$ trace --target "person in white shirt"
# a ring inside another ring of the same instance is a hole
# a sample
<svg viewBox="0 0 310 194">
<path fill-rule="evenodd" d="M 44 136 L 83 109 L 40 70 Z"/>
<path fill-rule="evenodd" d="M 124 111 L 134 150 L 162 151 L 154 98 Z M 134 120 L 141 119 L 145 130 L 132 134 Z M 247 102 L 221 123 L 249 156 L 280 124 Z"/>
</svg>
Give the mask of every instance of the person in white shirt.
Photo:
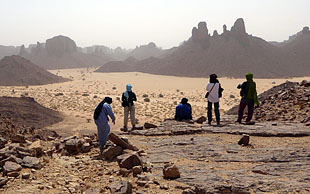
<svg viewBox="0 0 310 194">
<path fill-rule="evenodd" d="M 221 85 L 220 84 L 217 78 L 217 75 L 215 74 L 211 74 L 210 77 L 209 83 L 208 83 L 206 88 L 208 93 L 207 97 L 206 95 L 208 102 L 208 124 L 211 125 L 212 119 L 212 104 L 214 104 L 215 113 L 217 125 L 219 126 L 220 124 L 220 119 L 219 104 L 219 100 L 221 96 L 220 91 L 222 91 Z"/>
</svg>

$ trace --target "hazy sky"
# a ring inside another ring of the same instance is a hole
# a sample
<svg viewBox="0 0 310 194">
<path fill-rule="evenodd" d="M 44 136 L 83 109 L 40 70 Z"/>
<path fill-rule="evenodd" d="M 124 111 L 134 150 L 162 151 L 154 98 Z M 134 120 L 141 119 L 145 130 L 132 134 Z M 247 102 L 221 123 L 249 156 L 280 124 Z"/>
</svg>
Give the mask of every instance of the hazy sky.
<svg viewBox="0 0 310 194">
<path fill-rule="evenodd" d="M 43 42 L 47 39 L 57 35 L 64 35 L 74 39 L 78 46 L 88 46 L 96 44 L 108 46 L 114 48 L 118 46 L 129 48 L 133 48 L 137 45 L 146 44 L 151 41 L 164 48 L 169 48 L 177 45 L 191 36 L 191 29 L 201 21 L 206 21 L 210 33 L 215 29 L 221 34 L 223 24 L 227 25 L 229 30 L 237 18 L 244 17 L 247 33 L 269 40 L 282 41 L 299 31 L 305 26 L 310 26 L 310 0 L 0 0 L 0 45 L 28 45 L 37 41 Z"/>
</svg>

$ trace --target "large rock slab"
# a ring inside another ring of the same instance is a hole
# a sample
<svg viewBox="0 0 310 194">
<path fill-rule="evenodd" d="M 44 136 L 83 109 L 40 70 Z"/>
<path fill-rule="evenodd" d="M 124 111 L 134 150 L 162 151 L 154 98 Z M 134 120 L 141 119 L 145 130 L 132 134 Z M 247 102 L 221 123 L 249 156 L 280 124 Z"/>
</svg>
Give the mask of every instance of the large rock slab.
<svg viewBox="0 0 310 194">
<path fill-rule="evenodd" d="M 117 146 L 111 146 L 109 147 L 103 151 L 103 157 L 108 160 L 112 160 L 116 157 L 122 154 L 123 149 L 121 148 L 123 147 Z"/>
<path fill-rule="evenodd" d="M 119 164 L 120 168 L 132 169 L 135 166 L 142 166 L 142 161 L 138 154 L 136 153 L 131 155 L 130 155 L 124 158 Z"/>
<path fill-rule="evenodd" d="M 109 140 L 116 144 L 116 145 L 120 146 L 124 149 L 128 149 L 136 151 L 137 149 L 137 148 L 128 142 L 125 141 L 115 134 L 114 133 L 110 133 L 109 136 Z"/>
<path fill-rule="evenodd" d="M 11 161 L 7 161 L 7 163 L 6 161 L 3 167 L 3 170 L 4 174 L 8 175 L 9 176 L 17 177 L 22 169 L 22 166 L 16 163 Z"/>
<path fill-rule="evenodd" d="M 40 162 L 40 159 L 35 157 L 33 157 L 27 156 L 23 158 L 23 161 L 22 166 L 29 168 L 40 169 L 42 166 Z"/>
</svg>

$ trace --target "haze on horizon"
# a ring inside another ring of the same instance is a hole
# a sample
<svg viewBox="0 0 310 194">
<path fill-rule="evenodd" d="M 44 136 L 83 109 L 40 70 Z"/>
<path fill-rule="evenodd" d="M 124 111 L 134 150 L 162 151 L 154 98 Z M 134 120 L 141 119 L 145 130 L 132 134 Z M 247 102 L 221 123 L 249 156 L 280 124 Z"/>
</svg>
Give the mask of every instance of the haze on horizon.
<svg viewBox="0 0 310 194">
<path fill-rule="evenodd" d="M 52 1 L 44 0 L 2 0 L 0 8 L 0 45 L 11 45 L 16 46 L 33 44 L 38 41 L 43 43 L 47 39 L 57 35 L 64 35 L 71 38 L 80 46 L 103 45 L 114 48 L 119 46 L 125 48 L 133 48 L 139 45 L 155 42 L 159 47 L 168 48 L 176 46 L 191 36 L 191 29 L 201 21 L 206 21 L 210 33 L 216 30 L 221 34 L 223 23 L 230 29 L 236 19 L 242 17 L 245 21 L 246 29 L 248 33 L 262 38 L 268 41 L 280 41 L 287 40 L 289 36 L 301 31 L 303 27 L 310 25 L 310 0 L 300 0 L 296 1 L 286 0 L 254 0 L 250 1 L 240 0 L 221 0 L 217 1 L 203 0 L 190 1 L 186 0 L 151 0 L 147 1 L 139 0 L 133 0 L 129 1 L 121 0 L 110 1 L 106 0 L 56 0 Z"/>
</svg>

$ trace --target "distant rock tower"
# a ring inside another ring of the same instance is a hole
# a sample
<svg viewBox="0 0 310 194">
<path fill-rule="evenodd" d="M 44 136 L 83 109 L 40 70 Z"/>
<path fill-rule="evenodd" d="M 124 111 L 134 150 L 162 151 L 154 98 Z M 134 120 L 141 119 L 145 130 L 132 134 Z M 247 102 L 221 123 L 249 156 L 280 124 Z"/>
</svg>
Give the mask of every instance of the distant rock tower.
<svg viewBox="0 0 310 194">
<path fill-rule="evenodd" d="M 65 54 L 70 53 L 77 52 L 77 47 L 75 42 L 71 39 L 69 37 L 63 36 L 60 35 L 47 40 L 46 41 L 46 45 L 45 47 L 48 54 L 48 55 L 55 56 L 62 56 Z"/>
</svg>

